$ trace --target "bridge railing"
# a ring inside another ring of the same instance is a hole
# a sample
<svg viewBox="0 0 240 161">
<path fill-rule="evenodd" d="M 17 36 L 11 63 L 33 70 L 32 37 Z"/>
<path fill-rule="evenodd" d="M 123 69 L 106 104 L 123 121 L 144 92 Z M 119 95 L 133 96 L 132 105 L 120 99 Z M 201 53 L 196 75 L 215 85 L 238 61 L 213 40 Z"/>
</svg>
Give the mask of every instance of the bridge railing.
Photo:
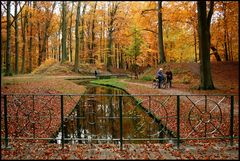
<svg viewBox="0 0 240 161">
<path fill-rule="evenodd" d="M 16 140 L 25 140 L 35 142 L 49 142 L 62 144 L 62 148 L 67 143 L 80 143 L 84 144 L 89 143 L 114 143 L 119 144 L 121 149 L 124 143 L 128 142 L 131 143 L 151 142 L 158 143 L 173 141 L 179 147 L 182 142 L 189 143 L 197 141 L 207 142 L 216 141 L 226 141 L 233 145 L 234 140 L 239 138 L 239 95 L 155 95 L 147 94 L 143 95 L 105 94 L 57 95 L 58 94 L 1 94 L 1 140 L 7 149 L 10 143 Z"/>
</svg>

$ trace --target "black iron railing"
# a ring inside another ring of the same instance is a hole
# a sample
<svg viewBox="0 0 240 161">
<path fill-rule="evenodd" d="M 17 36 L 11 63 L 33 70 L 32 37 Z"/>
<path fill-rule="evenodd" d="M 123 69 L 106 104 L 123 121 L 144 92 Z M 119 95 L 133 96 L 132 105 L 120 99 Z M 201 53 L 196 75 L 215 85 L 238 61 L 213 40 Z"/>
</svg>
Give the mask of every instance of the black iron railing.
<svg viewBox="0 0 240 161">
<path fill-rule="evenodd" d="M 63 146 L 68 142 L 74 141 L 78 143 L 102 143 L 111 141 L 120 145 L 121 150 L 124 142 L 137 143 L 143 141 L 163 142 L 173 140 L 179 148 L 181 142 L 185 142 L 195 140 L 200 140 L 204 141 L 213 139 L 223 141 L 229 141 L 232 146 L 234 139 L 239 139 L 239 95 L 153 95 L 147 94 L 131 95 L 117 94 L 119 95 L 107 94 L 84 94 L 78 95 L 36 94 L 1 94 L 1 125 L 5 128 L 1 128 L 1 139 L 7 149 L 9 142 L 19 139 L 37 141 L 59 142 Z"/>
</svg>

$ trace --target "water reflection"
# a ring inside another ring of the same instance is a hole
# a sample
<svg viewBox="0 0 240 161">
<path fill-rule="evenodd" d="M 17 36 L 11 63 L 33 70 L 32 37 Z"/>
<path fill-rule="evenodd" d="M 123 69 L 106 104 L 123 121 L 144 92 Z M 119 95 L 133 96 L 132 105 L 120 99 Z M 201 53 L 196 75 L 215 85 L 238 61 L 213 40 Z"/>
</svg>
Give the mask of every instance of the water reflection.
<svg viewBox="0 0 240 161">
<path fill-rule="evenodd" d="M 73 144 L 80 143 L 86 144 L 87 143 L 113 143 L 118 144 L 120 136 L 120 125 L 119 102 L 119 97 L 115 96 L 117 94 L 127 94 L 123 91 L 118 89 L 106 87 L 98 86 L 89 86 L 87 90 L 87 94 L 114 94 L 111 96 L 86 96 L 82 97 L 75 108 L 69 116 L 65 119 L 64 124 L 64 137 L 65 143 L 69 143 Z M 123 139 L 133 143 L 138 143 L 140 139 L 153 138 L 157 138 L 162 137 L 161 131 L 158 124 L 153 121 L 143 110 L 136 106 L 134 99 L 130 97 L 124 96 L 122 100 L 123 132 Z M 61 143 L 62 134 L 63 133 L 59 132 L 57 138 L 57 143 Z"/>
</svg>

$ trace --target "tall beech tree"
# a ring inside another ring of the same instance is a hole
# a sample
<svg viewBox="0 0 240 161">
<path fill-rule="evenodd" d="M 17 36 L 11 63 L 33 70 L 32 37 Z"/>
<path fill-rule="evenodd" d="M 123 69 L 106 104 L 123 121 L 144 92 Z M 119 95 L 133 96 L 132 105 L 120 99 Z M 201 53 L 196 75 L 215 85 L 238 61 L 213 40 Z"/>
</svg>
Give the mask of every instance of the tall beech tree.
<svg viewBox="0 0 240 161">
<path fill-rule="evenodd" d="M 56 1 L 55 1 L 52 6 L 52 10 L 50 11 L 48 7 L 45 7 L 45 8 L 47 15 L 44 26 L 44 34 L 43 41 L 39 55 L 39 64 L 40 66 L 42 62 L 46 60 L 47 44 L 48 39 L 49 35 L 48 30 L 51 24 L 51 21 L 53 14 L 56 4 Z M 40 39 L 39 41 L 41 40 L 39 36 L 39 40 Z"/>
<path fill-rule="evenodd" d="M 19 48 L 18 35 L 18 16 L 17 18 L 18 12 L 18 3 L 19 2 L 15 1 L 15 18 L 16 16 L 15 23 L 15 74 L 18 74 L 18 64 L 19 66 L 18 60 L 19 55 L 18 57 L 19 53 L 18 55 Z"/>
<path fill-rule="evenodd" d="M 81 3 L 82 2 L 78 1 L 77 6 L 77 12 L 76 19 L 75 34 L 75 40 L 76 38 L 75 43 L 76 43 L 75 48 L 75 60 L 74 67 L 74 71 L 77 72 L 79 64 L 79 31 L 80 17 L 80 13 Z"/>
<path fill-rule="evenodd" d="M 67 38 L 66 39 L 67 34 L 66 36 L 67 32 L 67 24 L 66 13 L 67 15 L 66 10 L 66 3 L 68 2 L 63 1 L 62 4 L 62 63 L 66 61 L 67 59 L 67 49 L 66 40 Z"/>
<path fill-rule="evenodd" d="M 11 36 L 11 24 L 10 13 L 11 5 L 11 1 L 7 1 L 7 43 L 6 58 L 6 71 L 5 75 L 8 76 L 12 75 L 11 74 L 11 50 L 10 46 Z"/>
<path fill-rule="evenodd" d="M 30 33 L 29 48 L 29 73 L 33 72 L 32 71 L 32 49 L 33 35 L 33 23 L 31 21 L 32 16 L 32 12 L 31 11 L 29 16 L 30 20 L 30 24 L 29 22 L 30 28 Z M 36 3 L 33 3 L 33 11 L 36 5 Z M 29 0 L 29 6 L 31 6 L 31 2 Z"/>
<path fill-rule="evenodd" d="M 166 62 L 165 54 L 164 52 L 163 37 L 162 22 L 162 1 L 158 1 L 158 43 L 159 53 L 160 59 L 159 63 L 163 63 Z"/>
<path fill-rule="evenodd" d="M 94 53 L 94 49 L 96 45 L 95 42 L 95 25 L 96 17 L 95 12 L 96 14 L 97 0 L 94 4 L 94 6 L 92 16 L 92 24 L 91 29 L 92 27 L 91 37 L 90 56 L 89 55 L 90 59 L 90 64 L 95 63 L 94 58 L 93 54 L 94 55 L 93 51 Z"/>
<path fill-rule="evenodd" d="M 26 10 L 24 14 L 24 18 L 21 19 L 21 23 L 22 37 L 23 41 L 22 54 L 22 64 L 21 73 L 24 74 L 25 72 L 25 62 L 26 52 L 27 36 L 28 20 L 28 10 Z M 22 18 L 23 16 L 21 12 Z"/>
<path fill-rule="evenodd" d="M 213 12 L 214 3 L 212 0 L 210 3 L 210 8 L 207 16 L 206 10 L 207 12 L 206 5 L 206 1 L 198 1 L 197 3 L 198 17 L 198 21 L 199 27 L 198 25 L 199 33 L 199 40 L 200 68 L 200 87 L 198 88 L 205 90 L 211 89 L 215 89 L 214 86 L 212 79 L 211 71 L 210 56 L 210 25 L 211 19 Z"/>
<path fill-rule="evenodd" d="M 81 62 L 85 61 L 83 60 L 84 56 L 85 45 L 84 44 L 84 36 L 85 38 L 84 34 L 84 30 L 85 18 L 84 19 L 86 10 L 88 4 L 87 2 L 83 2 L 84 5 L 83 6 L 82 12 L 81 16 L 82 14 L 81 19 L 81 25 L 80 40 L 80 50 L 81 52 L 80 57 L 81 58 L 80 61 Z"/>
<path fill-rule="evenodd" d="M 69 56 L 69 61 L 72 62 L 73 61 L 72 58 L 73 60 L 72 55 L 72 49 L 73 51 L 72 47 L 73 49 L 72 44 L 72 27 L 73 17 L 73 13 L 74 1 L 70 2 L 72 3 L 71 10 L 69 17 L 70 17 L 70 22 L 68 30 L 68 43 L 69 41 L 68 45 L 69 44 L 68 48 Z"/>
<path fill-rule="evenodd" d="M 113 36 L 113 32 L 115 31 L 114 24 L 115 20 L 116 22 L 116 16 L 117 12 L 120 2 L 116 2 L 112 1 L 114 2 L 109 2 L 108 11 L 109 16 L 108 23 L 108 44 L 107 49 L 108 47 L 107 58 L 107 70 L 110 71 L 111 71 L 112 65 L 113 65 L 112 60 L 112 52 Z"/>
</svg>

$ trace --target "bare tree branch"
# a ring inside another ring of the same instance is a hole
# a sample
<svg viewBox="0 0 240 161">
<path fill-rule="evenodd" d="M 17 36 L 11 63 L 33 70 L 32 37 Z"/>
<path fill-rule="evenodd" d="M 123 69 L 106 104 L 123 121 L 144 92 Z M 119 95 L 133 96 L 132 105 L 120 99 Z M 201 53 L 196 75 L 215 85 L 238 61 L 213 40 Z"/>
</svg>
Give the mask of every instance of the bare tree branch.
<svg viewBox="0 0 240 161">
<path fill-rule="evenodd" d="M 154 33 L 154 34 L 158 34 L 158 32 L 156 32 L 150 29 L 142 29 L 142 30 Z"/>
<path fill-rule="evenodd" d="M 213 14 L 214 5 L 214 1 L 210 1 L 210 9 L 207 16 L 207 25 L 210 26 L 211 18 Z"/>
<path fill-rule="evenodd" d="M 156 9 L 150 9 L 142 10 L 141 14 L 142 16 L 145 12 L 154 11 L 158 11 L 158 9 L 154 8 Z"/>
<path fill-rule="evenodd" d="M 24 4 L 22 7 L 20 5 L 20 11 L 16 14 L 18 15 L 14 16 L 10 13 L 10 14 L 13 18 L 13 20 L 10 25 L 11 26 L 12 26 L 14 22 L 15 22 L 18 17 L 18 16 L 22 11 L 27 2 L 26 0 Z M 5 23 L 8 21 L 1 21 L 1 23 Z M 4 6 L 5 10 L 6 8 L 2 3 L 1 1 L 2 6 Z"/>
</svg>

